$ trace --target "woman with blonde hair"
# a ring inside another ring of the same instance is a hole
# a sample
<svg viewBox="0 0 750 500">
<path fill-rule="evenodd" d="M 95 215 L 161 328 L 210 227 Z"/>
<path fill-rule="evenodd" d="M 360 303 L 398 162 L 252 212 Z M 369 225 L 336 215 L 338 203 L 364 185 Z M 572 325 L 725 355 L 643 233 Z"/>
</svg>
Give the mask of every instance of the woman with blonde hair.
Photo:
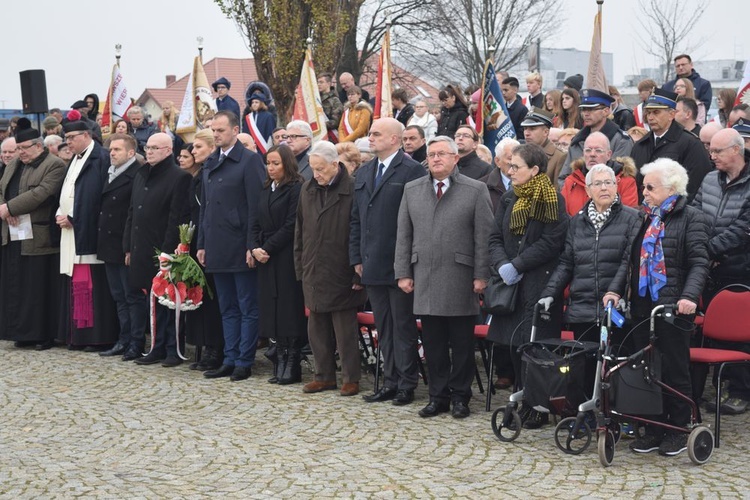
<svg viewBox="0 0 750 500">
<path fill-rule="evenodd" d="M 224 340 L 221 316 L 217 300 L 204 293 L 203 304 L 199 309 L 186 313 L 186 341 L 190 344 L 202 349 L 202 356 L 188 367 L 192 370 L 204 371 L 218 368 L 222 365 Z M 209 129 L 202 129 L 195 134 L 191 151 L 194 161 L 193 177 L 188 195 L 188 202 L 190 207 L 191 221 L 197 228 L 200 224 L 200 215 L 202 179 L 201 175 L 203 163 L 214 150 L 213 132 Z M 209 287 L 215 291 L 213 278 L 211 274 L 206 274 Z M 196 259 L 197 245 L 191 244 L 190 254 Z"/>
<path fill-rule="evenodd" d="M 562 91 L 554 89 L 547 92 L 545 96 L 545 109 L 553 114 L 553 127 L 561 127 L 562 122 L 560 116 L 562 112 Z"/>
<path fill-rule="evenodd" d="M 339 156 L 339 162 L 345 166 L 349 174 L 353 175 L 363 162 L 362 161 L 362 156 L 357 146 L 351 142 L 341 142 L 335 145 Z"/>
<path fill-rule="evenodd" d="M 353 142 L 356 140 L 367 136 L 371 124 L 372 114 L 372 108 L 366 101 L 362 100 L 362 92 L 360 88 L 356 86 L 352 86 L 347 91 L 347 95 L 348 101 L 344 108 L 344 112 L 339 127 L 339 142 Z"/>
<path fill-rule="evenodd" d="M 176 130 L 179 114 L 179 110 L 174 105 L 173 101 L 165 101 L 165 102 L 162 108 L 162 115 L 158 122 L 158 127 L 161 132 L 167 133 L 173 136 Z"/>
<path fill-rule="evenodd" d="M 692 81 L 688 78 L 679 78 L 675 83 L 674 88 L 674 92 L 678 94 L 678 96 L 685 96 L 695 100 L 698 108 L 698 114 L 696 118 L 696 123 L 701 126 L 705 124 L 706 120 L 706 111 L 705 104 L 701 101 L 697 99 Z"/>
</svg>

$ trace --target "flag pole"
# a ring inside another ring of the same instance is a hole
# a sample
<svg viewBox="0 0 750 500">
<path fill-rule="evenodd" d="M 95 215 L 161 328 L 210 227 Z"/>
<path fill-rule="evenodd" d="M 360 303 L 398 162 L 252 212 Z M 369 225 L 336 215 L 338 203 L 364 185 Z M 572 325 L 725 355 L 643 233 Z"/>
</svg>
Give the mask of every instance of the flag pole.
<svg viewBox="0 0 750 500">
<path fill-rule="evenodd" d="M 201 36 L 197 36 L 196 40 L 198 44 L 199 57 L 202 65 L 202 58 L 203 46 L 204 38 Z"/>
<path fill-rule="evenodd" d="M 118 44 L 115 45 L 115 51 L 116 63 L 119 68 L 120 66 L 120 62 L 122 45 L 118 43 Z"/>
</svg>

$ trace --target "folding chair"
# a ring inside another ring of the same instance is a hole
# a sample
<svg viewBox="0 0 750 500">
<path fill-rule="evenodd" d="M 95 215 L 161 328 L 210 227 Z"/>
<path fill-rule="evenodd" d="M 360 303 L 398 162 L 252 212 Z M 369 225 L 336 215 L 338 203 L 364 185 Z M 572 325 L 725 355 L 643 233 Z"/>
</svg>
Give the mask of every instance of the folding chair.
<svg viewBox="0 0 750 500">
<path fill-rule="evenodd" d="M 702 330 L 704 339 L 713 340 L 719 342 L 750 343 L 750 287 L 738 284 L 724 287 L 710 302 L 703 318 Z M 690 359 L 694 374 L 700 371 L 704 385 L 709 366 L 718 365 L 718 379 L 716 395 L 715 436 L 715 447 L 720 448 L 720 421 L 721 411 L 722 373 L 726 365 L 750 364 L 750 354 L 736 350 L 705 347 L 690 348 Z M 697 365 L 707 365 L 702 371 Z"/>
</svg>

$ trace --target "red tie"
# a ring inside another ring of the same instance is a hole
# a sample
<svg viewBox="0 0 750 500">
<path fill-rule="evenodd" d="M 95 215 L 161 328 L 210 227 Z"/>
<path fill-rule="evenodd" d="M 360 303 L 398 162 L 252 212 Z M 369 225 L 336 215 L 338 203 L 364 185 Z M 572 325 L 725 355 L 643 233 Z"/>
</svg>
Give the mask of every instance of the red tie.
<svg viewBox="0 0 750 500">
<path fill-rule="evenodd" d="M 440 200 L 443 195 L 443 191 L 442 189 L 445 184 L 442 181 L 437 183 L 437 191 L 436 195 L 438 200 Z"/>
</svg>

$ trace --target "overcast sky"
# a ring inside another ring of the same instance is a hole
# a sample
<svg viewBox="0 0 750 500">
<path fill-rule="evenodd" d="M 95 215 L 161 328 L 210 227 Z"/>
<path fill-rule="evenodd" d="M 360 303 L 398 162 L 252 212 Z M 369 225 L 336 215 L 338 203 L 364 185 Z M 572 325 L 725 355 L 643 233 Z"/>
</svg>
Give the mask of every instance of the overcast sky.
<svg viewBox="0 0 750 500">
<path fill-rule="evenodd" d="M 0 108 L 21 108 L 21 94 L 18 72 L 29 69 L 45 69 L 50 107 L 67 107 L 90 92 L 104 96 L 109 83 L 115 44 L 122 44 L 122 71 L 131 95 L 137 98 L 146 87 L 164 87 L 166 74 L 182 76 L 190 71 L 193 57 L 197 54 L 196 36 L 204 37 L 204 61 L 216 57 L 250 57 L 249 52 L 231 20 L 226 19 L 212 0 L 130 0 L 112 3 L 99 0 L 36 0 L 32 3 L 4 1 L 1 10 L 4 21 L 1 32 L 3 43 L 1 51 Z M 701 48 L 693 52 L 694 59 L 734 58 L 744 60 L 750 57 L 750 40 L 742 43 L 750 13 L 750 0 L 712 0 L 712 5 L 702 19 L 696 21 L 694 39 L 706 38 Z M 640 48 L 636 32 L 638 21 L 637 0 L 605 0 L 603 50 L 614 54 L 615 83 L 619 85 L 626 74 L 636 73 L 640 67 L 654 66 L 655 61 Z M 561 0 L 567 18 L 555 40 L 542 41 L 543 45 L 586 50 L 590 48 L 593 17 L 596 11 L 596 0 Z"/>
</svg>

